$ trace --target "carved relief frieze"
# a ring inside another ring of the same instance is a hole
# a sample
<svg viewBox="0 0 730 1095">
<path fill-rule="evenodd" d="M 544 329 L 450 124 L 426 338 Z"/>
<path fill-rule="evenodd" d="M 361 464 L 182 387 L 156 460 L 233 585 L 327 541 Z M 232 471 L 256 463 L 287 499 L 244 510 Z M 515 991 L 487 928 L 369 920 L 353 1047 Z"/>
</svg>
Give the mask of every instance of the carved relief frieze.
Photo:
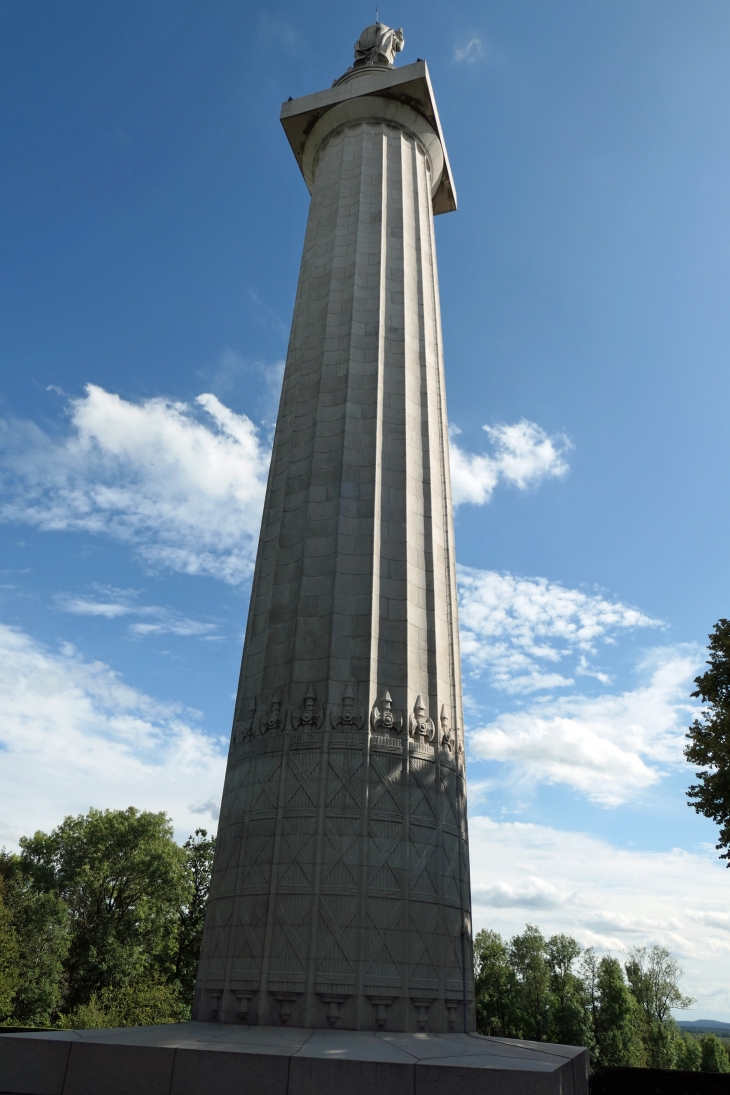
<svg viewBox="0 0 730 1095">
<path fill-rule="evenodd" d="M 305 730 L 321 727 L 323 720 L 323 709 L 322 705 L 316 703 L 316 694 L 313 686 L 311 684 L 306 691 L 302 708 L 297 708 L 292 711 L 292 725 L 297 730 Z"/>
<path fill-rule="evenodd" d="M 433 741 L 435 734 L 435 726 L 433 720 L 428 717 L 426 708 L 423 703 L 422 696 L 419 694 L 416 700 L 413 712 L 410 717 L 409 722 L 409 735 L 419 744 L 428 744 Z"/>
<path fill-rule="evenodd" d="M 356 729 L 362 729 L 365 719 L 365 712 L 363 707 L 354 703 L 355 697 L 351 685 L 347 684 L 343 693 L 342 704 L 334 706 L 330 713 L 330 722 L 333 728 L 341 730 Z"/>
<path fill-rule="evenodd" d="M 251 739 L 255 735 L 256 717 L 256 698 L 254 697 L 250 703 L 246 719 L 237 723 L 234 739 L 235 743 L 242 744 Z"/>
<path fill-rule="evenodd" d="M 449 719 L 447 714 L 445 705 L 442 705 L 440 716 L 441 732 L 440 747 L 449 753 L 453 753 L 454 747 L 454 736 L 449 724 Z"/>
<path fill-rule="evenodd" d="M 286 708 L 282 707 L 281 697 L 276 693 L 271 702 L 271 706 L 270 710 L 261 716 L 259 729 L 262 735 L 283 730 L 286 724 L 287 716 Z"/>
<path fill-rule="evenodd" d="M 373 706 L 371 717 L 371 725 L 374 732 L 386 734 L 394 733 L 399 735 L 403 729 L 404 721 L 402 713 L 392 711 L 392 699 L 387 689 L 380 700 L 380 708 L 377 704 Z"/>
</svg>

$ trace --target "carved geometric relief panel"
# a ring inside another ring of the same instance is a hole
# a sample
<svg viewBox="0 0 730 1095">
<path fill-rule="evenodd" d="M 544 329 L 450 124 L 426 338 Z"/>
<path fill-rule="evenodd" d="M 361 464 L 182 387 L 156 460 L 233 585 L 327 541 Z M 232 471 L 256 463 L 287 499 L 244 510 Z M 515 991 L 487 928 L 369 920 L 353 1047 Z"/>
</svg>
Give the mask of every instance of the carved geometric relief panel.
<svg viewBox="0 0 730 1095">
<path fill-rule="evenodd" d="M 368 848 L 369 858 L 367 880 L 367 889 L 369 893 L 376 892 L 384 894 L 393 893 L 402 894 L 403 890 L 404 856 L 402 846 L 402 823 L 394 820 L 385 820 L 371 816 L 368 831 Z"/>
<path fill-rule="evenodd" d="M 421 825 L 412 824 L 410 828 L 410 846 L 409 889 L 412 896 L 437 900 L 438 892 L 437 869 L 438 871 L 437 835 L 435 830 Z"/>
<path fill-rule="evenodd" d="M 410 815 L 426 821 L 435 822 L 434 794 L 434 788 L 436 773 L 435 763 L 431 760 L 411 756 L 409 760 L 410 784 Z"/>
<path fill-rule="evenodd" d="M 341 817 L 326 815 L 324 821 L 324 837 L 322 851 L 321 892 L 330 891 L 356 893 L 359 885 L 359 872 L 358 857 L 360 837 L 360 818 L 356 816 Z"/>
<path fill-rule="evenodd" d="M 400 952 L 401 936 L 400 926 L 403 913 L 401 898 L 369 897 L 367 901 L 367 912 L 365 978 L 367 984 L 381 983 L 386 984 L 399 982 L 401 977 L 400 966 L 403 957 Z"/>
<path fill-rule="evenodd" d="M 357 925 L 358 902 L 356 898 L 339 895 L 322 895 L 318 903 L 319 915 L 317 946 L 316 979 L 354 985 L 356 978 L 357 944 L 358 940 Z"/>
<path fill-rule="evenodd" d="M 275 899 L 275 912 L 269 971 L 269 979 L 297 979 L 305 977 L 311 901 L 308 895 L 282 894 Z"/>
<path fill-rule="evenodd" d="M 331 748 L 328 757 L 328 770 L 326 804 L 328 811 L 351 810 L 360 811 L 362 793 L 362 784 L 361 773 L 363 761 L 362 748 L 352 749 L 341 749 Z"/>
<path fill-rule="evenodd" d="M 373 748 L 370 759 L 369 804 L 371 813 L 394 815 L 399 817 L 403 814 L 402 791 L 403 770 L 402 765 L 402 756 L 398 753 Z"/>
<path fill-rule="evenodd" d="M 316 810 L 317 802 L 319 770 L 321 757 L 320 748 L 290 749 L 288 759 L 285 798 L 285 810 Z"/>
</svg>

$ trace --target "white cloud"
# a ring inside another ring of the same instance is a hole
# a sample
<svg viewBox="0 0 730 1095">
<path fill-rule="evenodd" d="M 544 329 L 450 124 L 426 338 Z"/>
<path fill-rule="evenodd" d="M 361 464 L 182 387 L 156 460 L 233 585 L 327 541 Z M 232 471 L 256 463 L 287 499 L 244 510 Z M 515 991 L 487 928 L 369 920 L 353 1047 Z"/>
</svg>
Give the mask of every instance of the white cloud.
<svg viewBox="0 0 730 1095">
<path fill-rule="evenodd" d="M 682 749 L 685 731 L 694 711 L 688 700 L 692 680 L 702 659 L 701 651 L 693 647 L 664 647 L 651 651 L 640 668 L 648 680 L 633 691 L 589 697 L 577 695 L 552 699 L 548 708 L 542 703 L 502 714 L 490 724 L 474 731 L 469 738 L 474 758 L 508 763 L 518 779 L 566 784 L 597 803 L 615 807 L 658 781 L 668 766 L 683 764 Z"/>
<path fill-rule="evenodd" d="M 18 629 L 0 625 L 0 812 L 0 843 L 16 843 L 20 835 L 56 826 L 64 815 L 85 812 L 91 807 L 125 808 L 130 805 L 152 810 L 166 810 L 173 818 L 178 836 L 184 838 L 201 824 L 201 811 L 214 819 L 224 777 L 226 740 L 209 736 L 195 725 L 196 713 L 174 704 L 161 703 L 125 684 L 107 664 L 82 659 L 70 644 L 63 644 L 60 653 L 52 652 Z"/>
<path fill-rule="evenodd" d="M 494 448 L 494 455 L 465 453 L 454 441 L 454 430 L 450 444 L 452 496 L 454 507 L 468 502 L 479 505 L 489 502 L 495 488 L 500 481 L 523 491 L 535 486 L 547 478 L 563 478 L 570 469 L 564 457 L 572 446 L 568 438 L 561 434 L 550 437 L 535 423 L 523 419 L 514 425 L 500 424 L 493 427 L 483 426 Z"/>
<path fill-rule="evenodd" d="M 487 673 L 493 686 L 509 692 L 525 692 L 567 686 L 573 683 L 573 678 L 562 673 L 558 664 L 565 658 L 576 657 L 576 663 L 569 672 L 578 675 L 593 676 L 608 684 L 607 675 L 589 666 L 587 655 L 595 653 L 597 642 L 611 642 L 616 634 L 640 628 L 661 626 L 661 622 L 650 618 L 636 609 L 598 595 L 568 588 L 543 578 L 530 578 L 460 566 L 458 570 L 461 650 L 465 667 L 473 678 Z"/>
<path fill-rule="evenodd" d="M 10 499 L 0 510 L 2 520 L 28 523 L 42 530 L 79 530 L 106 534 L 130 543 L 148 566 L 162 566 L 190 574 L 209 574 L 235 584 L 252 573 L 269 461 L 268 447 L 262 443 L 256 427 L 247 417 L 230 411 L 211 393 L 198 396 L 193 406 L 156 397 L 136 405 L 89 384 L 85 396 L 69 401 L 70 432 L 54 440 L 30 422 L 4 425 L 2 466 Z"/>
<path fill-rule="evenodd" d="M 473 63 L 484 56 L 484 49 L 482 41 L 479 37 L 474 36 L 462 47 L 455 48 L 454 59 L 458 62 L 469 62 Z"/>
<path fill-rule="evenodd" d="M 192 619 L 164 606 L 137 604 L 137 591 L 116 589 L 112 587 L 97 587 L 97 598 L 59 594 L 55 599 L 57 607 L 61 610 L 76 615 L 115 619 L 127 616 L 143 616 L 143 621 L 132 622 L 129 626 L 130 633 L 139 636 L 170 633 L 185 637 L 199 637 L 210 640 L 220 638 L 215 634 L 219 626 L 215 623 Z"/>
<path fill-rule="evenodd" d="M 679 956 L 686 973 L 683 990 L 698 999 L 693 1013 L 696 1017 L 726 1019 L 730 1011 L 730 921 L 726 912 L 730 898 L 730 873 L 718 860 L 715 850 L 699 855 L 680 849 L 655 853 L 622 848 L 587 833 L 563 831 L 545 826 L 512 822 L 498 823 L 487 817 L 470 817 L 470 849 L 475 931 L 487 926 L 509 936 L 524 929 L 525 922 L 538 923 L 546 934 L 562 931 L 574 935 L 583 946 L 590 946 L 622 956 L 631 946 L 661 944 Z"/>
</svg>

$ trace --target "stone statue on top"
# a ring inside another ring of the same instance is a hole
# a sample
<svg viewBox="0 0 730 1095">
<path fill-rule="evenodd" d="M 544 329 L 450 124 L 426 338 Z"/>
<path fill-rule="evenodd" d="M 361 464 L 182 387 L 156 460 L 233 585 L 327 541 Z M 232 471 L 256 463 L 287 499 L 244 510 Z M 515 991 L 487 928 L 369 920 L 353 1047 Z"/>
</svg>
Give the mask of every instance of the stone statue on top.
<svg viewBox="0 0 730 1095">
<path fill-rule="evenodd" d="M 396 53 L 402 51 L 404 47 L 404 38 L 402 28 L 392 29 L 380 23 L 376 23 L 367 27 L 360 36 L 354 47 L 355 53 L 354 67 L 359 67 L 365 65 L 383 63 L 392 65 Z"/>
</svg>

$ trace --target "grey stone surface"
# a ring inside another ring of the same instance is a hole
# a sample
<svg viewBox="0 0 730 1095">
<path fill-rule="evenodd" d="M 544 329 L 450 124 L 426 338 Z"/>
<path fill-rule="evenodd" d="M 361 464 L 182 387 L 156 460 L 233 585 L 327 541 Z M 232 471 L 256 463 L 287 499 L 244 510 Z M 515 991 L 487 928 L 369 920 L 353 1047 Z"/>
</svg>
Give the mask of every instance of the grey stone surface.
<svg viewBox="0 0 730 1095">
<path fill-rule="evenodd" d="M 427 72 L 422 61 L 411 74 L 367 57 L 331 89 L 284 105 L 282 118 L 312 195 L 265 502 L 221 812 L 212 884 L 193 1015 L 200 1020 L 361 1030 L 448 1032 L 474 1029 L 470 900 L 458 629 L 444 375 L 433 218 L 448 163 Z"/>
<path fill-rule="evenodd" d="M 70 1049 L 69 1040 L 26 1038 L 6 1036 L 0 1038 L 0 1092 L 24 1091 L 29 1095 L 60 1095 L 64 1082 Z"/>
<path fill-rule="evenodd" d="M 345 1095 L 485 1095 L 588 1095 L 588 1058 L 585 1049 L 482 1037 L 474 1034 L 383 1033 L 359 1031 L 260 1027 L 196 1022 L 169 1026 L 39 1034 L 0 1034 L 0 1092 L 4 1095 L 202 1095 Z M 39 1088 L 39 1061 L 54 1065 Z"/>
</svg>

